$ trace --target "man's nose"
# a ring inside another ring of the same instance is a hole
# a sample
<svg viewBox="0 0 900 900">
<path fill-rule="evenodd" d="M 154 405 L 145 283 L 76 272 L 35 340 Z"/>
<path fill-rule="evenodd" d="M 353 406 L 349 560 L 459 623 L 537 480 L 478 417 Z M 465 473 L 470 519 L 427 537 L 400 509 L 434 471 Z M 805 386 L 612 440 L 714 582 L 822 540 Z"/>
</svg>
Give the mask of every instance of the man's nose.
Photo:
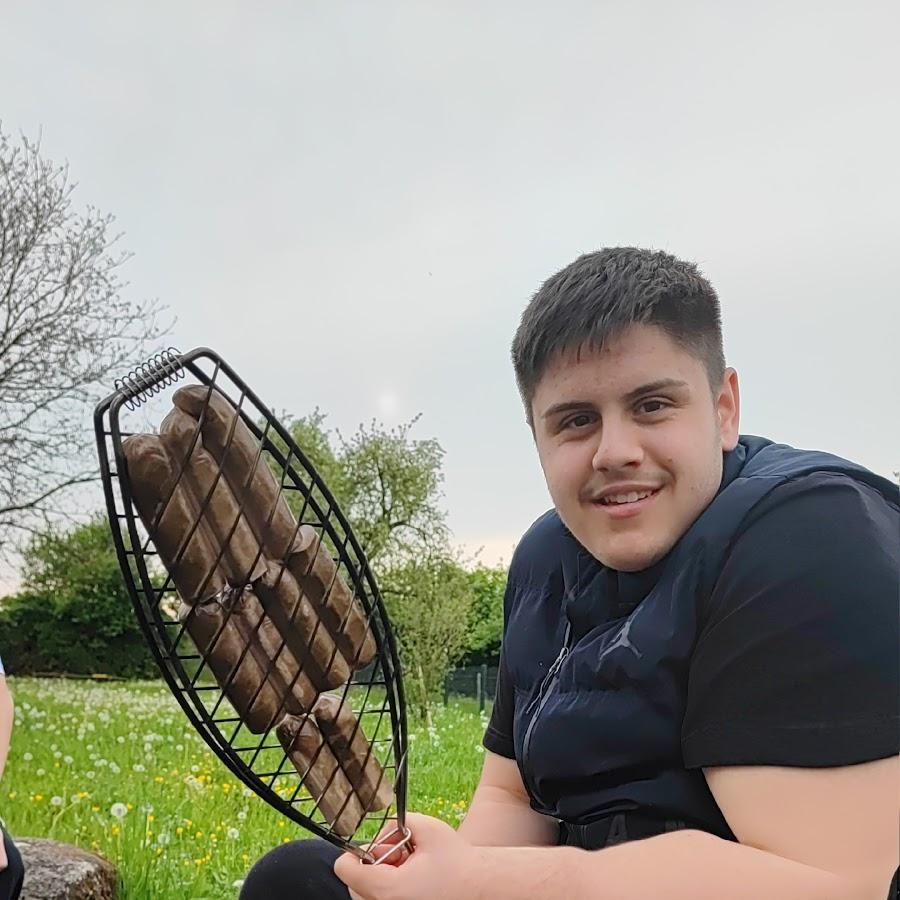
<svg viewBox="0 0 900 900">
<path fill-rule="evenodd" d="M 592 467 L 597 471 L 608 471 L 637 466 L 643 461 L 644 454 L 640 429 L 634 422 L 604 420 L 599 435 L 599 442 L 592 460 Z"/>
</svg>

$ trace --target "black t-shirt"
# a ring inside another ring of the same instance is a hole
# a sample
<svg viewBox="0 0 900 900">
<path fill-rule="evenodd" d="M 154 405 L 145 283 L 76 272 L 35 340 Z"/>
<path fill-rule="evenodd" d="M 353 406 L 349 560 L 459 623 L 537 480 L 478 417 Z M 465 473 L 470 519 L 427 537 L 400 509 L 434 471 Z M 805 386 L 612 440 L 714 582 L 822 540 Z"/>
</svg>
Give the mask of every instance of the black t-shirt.
<svg viewBox="0 0 900 900">
<path fill-rule="evenodd" d="M 894 755 L 900 748 L 900 611 L 900 515 L 877 491 L 842 474 L 815 473 L 776 487 L 750 512 L 736 536 L 706 608 L 707 612 L 690 663 L 686 712 L 681 726 L 684 767 L 758 764 L 813 767 L 848 765 Z M 500 755 L 514 759 L 512 730 L 514 694 L 502 655 L 496 697 L 483 746 Z"/>
</svg>

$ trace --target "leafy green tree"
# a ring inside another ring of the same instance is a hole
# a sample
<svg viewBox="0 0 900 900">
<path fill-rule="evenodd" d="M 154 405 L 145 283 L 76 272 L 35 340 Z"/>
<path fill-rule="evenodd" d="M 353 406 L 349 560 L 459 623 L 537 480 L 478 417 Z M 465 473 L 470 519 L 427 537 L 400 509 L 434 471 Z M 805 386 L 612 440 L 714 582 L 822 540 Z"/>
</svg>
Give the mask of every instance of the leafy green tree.
<svg viewBox="0 0 900 900">
<path fill-rule="evenodd" d="M 297 445 L 309 459 L 329 488 L 354 529 L 370 562 L 383 568 L 401 564 L 411 555 L 421 556 L 449 546 L 449 534 L 445 512 L 440 508 L 443 450 L 435 439 L 415 440 L 409 435 L 418 418 L 390 429 L 374 420 L 367 426 L 362 424 L 349 441 L 326 427 L 324 415 L 317 409 L 311 415 L 287 420 L 286 425 Z M 302 501 L 295 497 L 293 504 L 297 508 Z"/>
<path fill-rule="evenodd" d="M 472 595 L 467 574 L 456 559 L 446 553 L 435 553 L 430 556 L 410 558 L 388 570 L 380 582 L 385 604 L 395 630 L 403 666 L 407 700 L 413 713 L 419 718 L 430 722 L 429 706 L 441 696 L 445 676 L 449 668 L 459 656 L 465 644 Z"/>
<path fill-rule="evenodd" d="M 462 654 L 456 664 L 463 666 L 486 664 L 498 665 L 503 625 L 503 602 L 507 581 L 507 569 L 503 567 L 489 567 L 480 565 L 466 573 L 472 598 L 466 632 L 466 639 Z"/>
<path fill-rule="evenodd" d="M 110 529 L 104 517 L 98 516 L 87 523 L 68 530 L 53 528 L 36 535 L 23 551 L 22 592 L 4 599 L 0 616 L 0 646 L 11 669 L 20 672 L 65 672 L 75 674 L 103 673 L 127 676 L 147 676 L 156 672 L 121 577 Z"/>
</svg>

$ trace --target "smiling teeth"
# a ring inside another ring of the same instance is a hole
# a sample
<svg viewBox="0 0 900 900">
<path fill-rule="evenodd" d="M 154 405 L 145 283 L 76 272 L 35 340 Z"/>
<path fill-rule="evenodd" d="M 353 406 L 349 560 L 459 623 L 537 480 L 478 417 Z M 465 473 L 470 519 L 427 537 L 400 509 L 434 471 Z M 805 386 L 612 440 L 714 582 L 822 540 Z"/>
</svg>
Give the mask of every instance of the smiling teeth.
<svg viewBox="0 0 900 900">
<path fill-rule="evenodd" d="M 649 496 L 654 492 L 651 490 L 641 492 L 631 492 L 626 494 L 610 496 L 602 499 L 600 503 L 607 504 L 618 504 L 631 503 Z"/>
</svg>

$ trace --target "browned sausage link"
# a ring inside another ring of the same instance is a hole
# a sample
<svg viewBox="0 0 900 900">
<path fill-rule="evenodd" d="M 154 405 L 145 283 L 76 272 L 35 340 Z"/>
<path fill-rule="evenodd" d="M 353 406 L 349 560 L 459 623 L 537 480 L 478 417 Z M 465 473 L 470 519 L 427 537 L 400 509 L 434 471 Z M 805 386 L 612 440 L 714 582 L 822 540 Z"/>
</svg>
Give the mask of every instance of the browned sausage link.
<svg viewBox="0 0 900 900">
<path fill-rule="evenodd" d="M 218 539 L 218 544 L 225 547 L 222 564 L 229 582 L 237 587 L 262 577 L 268 569 L 258 541 L 241 510 L 227 481 L 213 457 L 204 449 L 198 431 L 198 421 L 176 407 L 163 420 L 160 427 L 160 436 L 177 467 L 191 454 L 183 476 L 200 509 L 205 507 L 205 517 Z"/>
<path fill-rule="evenodd" d="M 304 661 L 304 670 L 320 689 L 334 688 L 346 683 L 351 675 L 349 665 L 339 650 L 332 636 L 301 591 L 298 584 L 289 571 L 285 570 L 256 585 L 255 589 L 268 613 L 277 626 L 296 659 Z M 270 588 L 267 584 L 274 578 L 275 586 Z"/>
<path fill-rule="evenodd" d="M 191 607 L 182 604 L 178 616 L 200 653 L 204 657 L 216 680 L 248 728 L 255 733 L 261 733 L 272 727 L 280 714 L 282 697 L 273 685 L 272 679 L 266 677 L 266 667 L 252 650 L 247 648 L 248 635 L 246 629 L 241 627 L 240 607 L 236 604 L 229 613 L 216 598 Z"/>
<path fill-rule="evenodd" d="M 299 583 L 303 591 L 318 610 L 328 628 L 336 637 L 338 645 L 349 662 L 356 669 L 361 669 L 373 659 L 377 652 L 377 647 L 361 606 L 341 576 L 326 547 L 322 545 L 317 532 L 310 526 L 304 525 L 300 528 L 294 551 L 288 559 L 288 567 Z"/>
<path fill-rule="evenodd" d="M 214 537 L 182 484 L 173 485 L 178 471 L 173 466 L 159 437 L 155 435 L 134 435 L 125 439 L 122 446 L 127 463 L 128 477 L 139 514 L 182 600 L 190 604 L 214 595 L 225 587 L 225 578 L 216 566 L 218 547 Z M 157 524 L 156 518 L 164 502 L 165 508 Z"/>
<path fill-rule="evenodd" d="M 362 729 L 362 725 L 347 704 L 335 695 L 323 694 L 316 703 L 313 714 L 321 731 L 335 756 L 340 762 L 364 809 L 369 812 L 385 809 L 391 804 L 393 797 L 392 785 Z"/>
<path fill-rule="evenodd" d="M 240 417 L 236 409 L 220 391 L 200 385 L 191 385 L 180 389 L 172 395 L 175 406 L 202 422 L 201 426 L 204 446 L 222 466 L 226 477 L 255 533 L 272 559 L 283 559 L 291 549 L 296 529 L 296 521 L 280 492 L 279 487 L 267 463 L 265 455 L 259 453 L 260 444 Z"/>
<path fill-rule="evenodd" d="M 257 639 L 267 661 L 265 665 L 274 671 L 277 681 L 279 695 L 283 700 L 283 712 L 302 714 L 309 712 L 315 703 L 319 690 L 312 681 L 307 671 L 299 663 L 271 618 L 266 616 L 259 627 Z"/>
<path fill-rule="evenodd" d="M 317 804 L 319 810 L 335 833 L 344 838 L 350 838 L 363 820 L 365 813 L 343 770 L 311 717 L 286 716 L 278 725 L 276 731 L 283 748 L 303 780 L 304 785 Z"/>
</svg>

